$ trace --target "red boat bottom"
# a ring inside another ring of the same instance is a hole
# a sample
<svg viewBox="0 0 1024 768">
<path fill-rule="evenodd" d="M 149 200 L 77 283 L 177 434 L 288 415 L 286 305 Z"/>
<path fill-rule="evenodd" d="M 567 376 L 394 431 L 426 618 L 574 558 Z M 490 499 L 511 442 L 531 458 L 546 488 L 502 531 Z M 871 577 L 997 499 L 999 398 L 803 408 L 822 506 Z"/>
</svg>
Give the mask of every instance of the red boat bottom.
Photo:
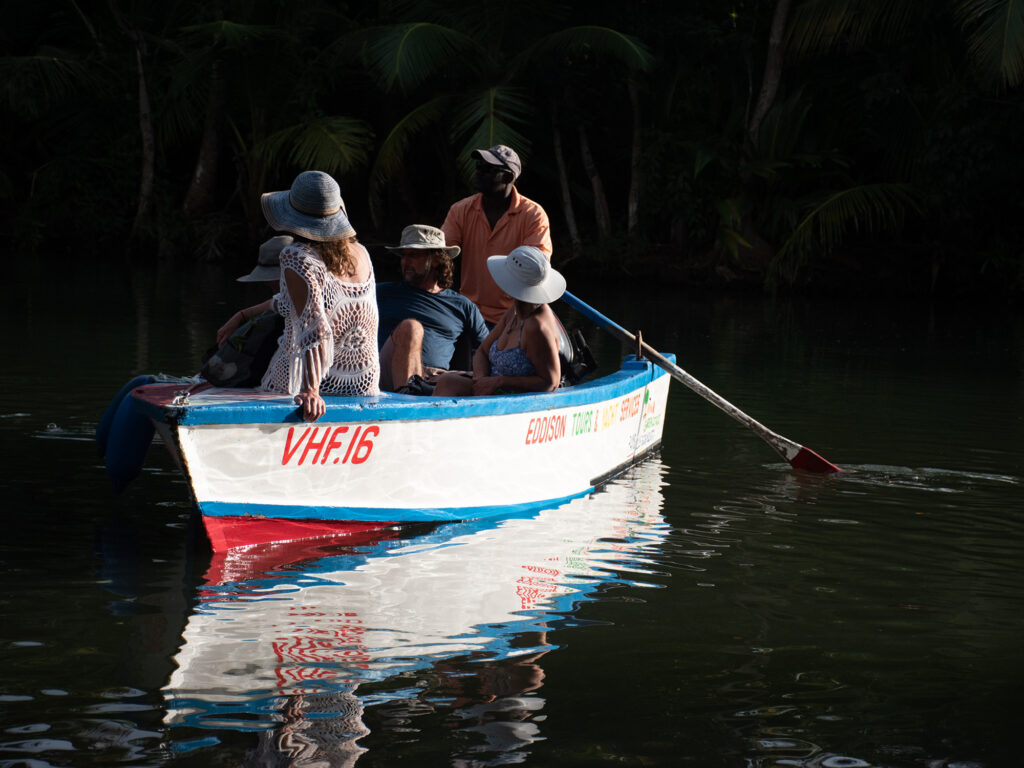
<svg viewBox="0 0 1024 768">
<path fill-rule="evenodd" d="M 389 529 L 399 524 L 395 522 L 379 522 L 334 521 L 309 519 L 303 520 L 286 520 L 239 516 L 214 517 L 204 516 L 203 522 L 214 552 L 221 552 L 237 547 L 329 537 L 339 537 Z"/>
</svg>

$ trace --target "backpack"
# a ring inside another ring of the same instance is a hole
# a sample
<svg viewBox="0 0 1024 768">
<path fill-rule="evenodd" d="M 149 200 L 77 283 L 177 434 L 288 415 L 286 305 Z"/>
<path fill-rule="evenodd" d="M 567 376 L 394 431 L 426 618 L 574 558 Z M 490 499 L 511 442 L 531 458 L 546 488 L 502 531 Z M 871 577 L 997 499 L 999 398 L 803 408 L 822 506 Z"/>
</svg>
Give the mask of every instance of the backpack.
<svg viewBox="0 0 1024 768">
<path fill-rule="evenodd" d="M 580 329 L 576 328 L 569 334 L 556 316 L 558 335 L 558 349 L 561 373 L 561 380 L 560 387 L 572 386 L 579 383 L 597 368 L 597 363 Z"/>
<path fill-rule="evenodd" d="M 268 310 L 252 317 L 240 326 L 222 346 L 209 349 L 204 355 L 201 375 L 208 381 L 218 387 L 255 387 L 259 385 L 273 355 L 277 348 L 279 339 L 284 330 L 284 321 L 276 312 Z"/>
</svg>

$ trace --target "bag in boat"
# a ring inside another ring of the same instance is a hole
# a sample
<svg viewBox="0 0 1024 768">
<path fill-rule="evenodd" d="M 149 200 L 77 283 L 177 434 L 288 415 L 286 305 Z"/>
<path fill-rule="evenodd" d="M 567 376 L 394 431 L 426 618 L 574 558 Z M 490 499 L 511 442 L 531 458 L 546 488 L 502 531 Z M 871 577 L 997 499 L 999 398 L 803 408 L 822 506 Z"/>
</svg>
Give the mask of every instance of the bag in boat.
<svg viewBox="0 0 1024 768">
<path fill-rule="evenodd" d="M 225 343 L 218 348 L 212 348 L 203 356 L 202 377 L 217 387 L 253 387 L 258 386 L 278 345 L 284 326 L 283 319 L 275 312 L 269 310 L 252 317 L 238 328 Z"/>
</svg>

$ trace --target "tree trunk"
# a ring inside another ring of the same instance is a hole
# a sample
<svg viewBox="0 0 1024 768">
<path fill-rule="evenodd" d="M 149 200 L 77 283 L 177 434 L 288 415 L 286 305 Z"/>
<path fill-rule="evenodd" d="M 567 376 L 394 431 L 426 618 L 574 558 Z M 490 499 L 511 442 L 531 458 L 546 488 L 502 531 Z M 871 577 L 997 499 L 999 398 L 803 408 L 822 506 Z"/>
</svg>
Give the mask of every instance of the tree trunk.
<svg viewBox="0 0 1024 768">
<path fill-rule="evenodd" d="M 748 127 L 748 136 L 753 147 L 757 147 L 759 138 L 759 129 L 765 116 L 774 103 L 781 79 L 783 67 L 783 43 L 791 0 L 777 0 L 770 33 L 768 50 L 762 84 L 756 105 Z"/>
<path fill-rule="evenodd" d="M 580 257 L 582 253 L 582 244 L 571 198 L 568 175 L 561 138 L 558 105 L 557 100 L 553 98 L 550 101 L 553 145 L 558 173 L 563 212 L 570 238 L 571 246 L 570 260 Z"/>
<path fill-rule="evenodd" d="M 236 128 L 233 132 L 232 157 L 236 175 L 236 191 L 241 205 L 251 238 L 265 238 L 267 223 L 263 215 L 260 203 L 261 194 L 267 190 L 268 169 L 250 150 L 264 140 L 268 134 L 268 112 L 250 97 L 249 113 L 250 119 L 249 139 L 248 144 Z"/>
<path fill-rule="evenodd" d="M 758 274 L 763 278 L 768 262 L 772 259 L 773 249 L 759 233 L 753 213 L 757 208 L 749 163 L 743 162 L 740 168 L 741 188 L 737 207 L 739 219 L 738 223 L 726 220 L 719 221 L 719 226 L 729 239 L 735 237 L 726 230 L 737 230 L 740 234 L 740 241 L 723 250 L 735 249 L 728 263 L 719 265 L 718 269 L 732 271 L 736 267 L 749 274 Z M 791 0 L 777 0 L 773 15 L 761 88 L 747 127 L 749 157 L 755 153 L 759 142 L 759 131 L 764 118 L 775 102 L 783 70 L 783 46 Z"/>
<path fill-rule="evenodd" d="M 639 94 L 635 79 L 631 75 L 628 81 L 628 89 L 632 113 L 632 140 L 630 170 L 630 185 L 628 194 L 627 215 L 627 232 L 632 236 L 637 226 L 640 195 L 642 185 L 641 154 L 642 133 Z"/>
<path fill-rule="evenodd" d="M 135 29 L 139 98 L 139 121 L 142 153 L 141 162 L 138 206 L 132 228 L 131 238 L 134 242 L 148 227 L 152 209 L 155 169 L 155 143 L 150 102 L 144 68 L 144 42 L 139 31 Z"/>
<path fill-rule="evenodd" d="M 215 190 L 220 158 L 220 130 L 224 108 L 225 88 L 221 63 L 220 59 L 215 59 L 211 66 L 210 89 L 208 97 L 202 140 L 191 182 L 184 199 L 183 212 L 188 219 L 209 212 L 215 200 Z"/>
<path fill-rule="evenodd" d="M 578 129 L 581 152 L 585 170 L 591 182 L 594 197 L 595 219 L 600 239 L 605 240 L 610 238 L 611 232 L 609 209 L 601 178 L 590 150 L 588 137 L 585 126 L 580 122 Z"/>
<path fill-rule="evenodd" d="M 128 21 L 121 12 L 114 0 L 108 0 L 108 5 L 120 30 L 131 40 L 135 48 L 138 83 L 138 109 L 141 147 L 140 175 L 138 201 L 138 205 L 129 240 L 129 249 L 147 232 L 153 204 L 153 196 L 155 173 L 155 143 L 150 100 L 146 80 L 144 61 L 146 54 L 146 43 L 142 31 Z"/>
</svg>

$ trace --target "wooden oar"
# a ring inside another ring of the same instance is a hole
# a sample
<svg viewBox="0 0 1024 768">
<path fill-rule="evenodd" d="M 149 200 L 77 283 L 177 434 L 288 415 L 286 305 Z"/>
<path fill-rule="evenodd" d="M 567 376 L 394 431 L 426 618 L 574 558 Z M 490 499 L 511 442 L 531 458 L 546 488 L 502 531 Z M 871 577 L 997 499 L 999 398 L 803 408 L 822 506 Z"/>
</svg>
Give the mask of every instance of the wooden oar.
<svg viewBox="0 0 1024 768">
<path fill-rule="evenodd" d="M 562 296 L 562 300 L 627 344 L 638 345 L 650 359 L 687 387 L 722 410 L 734 419 L 749 428 L 766 442 L 795 468 L 820 473 L 832 473 L 842 471 L 839 467 L 831 463 L 815 452 L 772 431 L 743 412 L 666 358 L 652 347 L 566 290 Z"/>
</svg>

